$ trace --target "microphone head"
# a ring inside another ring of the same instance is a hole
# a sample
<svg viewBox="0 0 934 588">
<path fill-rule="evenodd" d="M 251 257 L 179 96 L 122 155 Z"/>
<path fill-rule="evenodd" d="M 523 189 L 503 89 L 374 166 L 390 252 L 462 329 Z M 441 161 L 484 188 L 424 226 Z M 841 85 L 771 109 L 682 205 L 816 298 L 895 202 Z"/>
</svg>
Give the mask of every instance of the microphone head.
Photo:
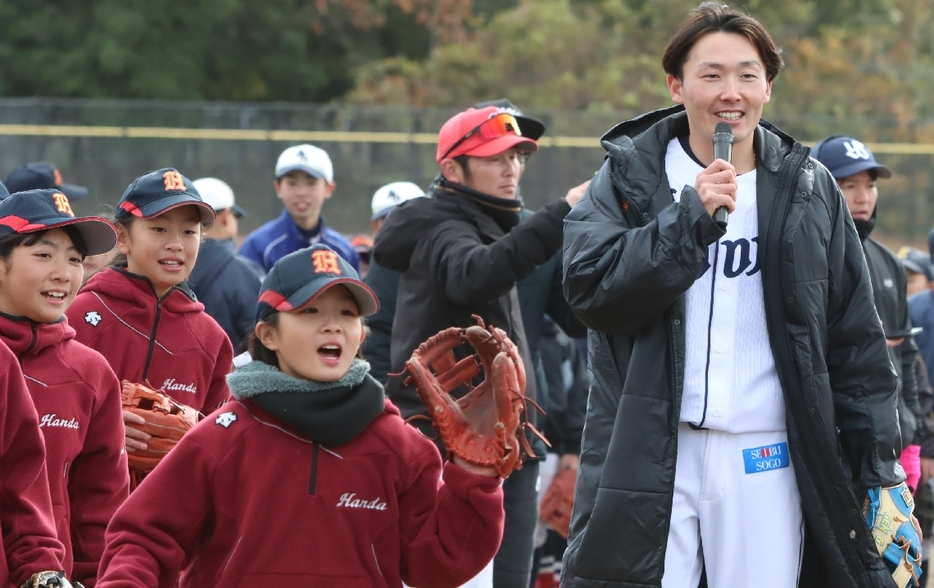
<svg viewBox="0 0 934 588">
<path fill-rule="evenodd" d="M 732 128 L 727 122 L 720 122 L 716 125 L 713 137 L 714 142 L 726 141 L 732 144 L 733 140 L 733 133 Z"/>
</svg>

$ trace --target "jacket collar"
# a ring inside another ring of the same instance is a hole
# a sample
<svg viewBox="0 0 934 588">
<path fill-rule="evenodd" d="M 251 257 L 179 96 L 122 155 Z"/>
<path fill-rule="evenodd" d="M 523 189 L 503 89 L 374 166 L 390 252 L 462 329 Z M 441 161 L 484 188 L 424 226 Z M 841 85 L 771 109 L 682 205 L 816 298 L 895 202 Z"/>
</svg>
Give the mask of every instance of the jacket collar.
<svg viewBox="0 0 934 588">
<path fill-rule="evenodd" d="M 689 133 L 687 114 L 682 105 L 653 111 L 616 125 L 603 135 L 601 142 L 607 153 L 606 157 L 615 163 L 609 172 L 616 187 L 631 186 L 626 195 L 639 210 L 646 211 L 649 204 L 646 199 L 658 194 L 670 194 L 665 166 L 665 155 L 668 143 L 674 138 Z M 795 149 L 803 149 L 807 153 L 808 149 L 767 121 L 761 119 L 754 136 L 754 146 L 757 156 L 757 170 L 771 174 L 777 174 L 791 151 Z M 760 209 L 767 210 L 771 203 L 772 194 L 767 190 L 760 190 L 758 196 Z M 671 200 L 655 203 L 656 208 L 666 206 Z M 761 184 L 764 175 L 760 173 L 757 181 Z"/>
<path fill-rule="evenodd" d="M 128 271 L 124 268 L 118 268 L 110 266 L 94 275 L 82 288 L 80 292 L 89 291 L 101 291 L 113 297 L 142 308 L 149 307 L 158 302 L 153 285 L 148 278 Z M 166 309 L 175 312 L 195 312 L 203 309 L 203 305 L 197 302 L 196 296 L 186 281 L 170 289 L 162 298 L 161 303 Z"/>
<path fill-rule="evenodd" d="M 21 357 L 25 354 L 34 355 L 46 348 L 74 338 L 75 330 L 67 324 L 67 319 L 63 316 L 60 320 L 50 323 L 38 323 L 24 317 L 15 317 L 0 312 L 0 331 L 3 341 L 13 352 L 16 356 Z"/>
</svg>

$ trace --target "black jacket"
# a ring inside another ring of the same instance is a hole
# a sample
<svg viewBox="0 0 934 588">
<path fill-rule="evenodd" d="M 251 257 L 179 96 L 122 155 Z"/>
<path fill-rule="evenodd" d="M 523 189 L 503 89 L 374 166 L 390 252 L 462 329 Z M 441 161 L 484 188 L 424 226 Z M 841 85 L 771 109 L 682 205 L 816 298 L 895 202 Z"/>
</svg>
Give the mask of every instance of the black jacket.
<svg viewBox="0 0 934 588">
<path fill-rule="evenodd" d="M 189 284 L 199 301 L 204 304 L 206 313 L 216 320 L 229 337 L 235 351 L 242 351 L 242 344 L 246 337 L 253 332 L 257 300 L 264 275 L 262 268 L 251 260 L 237 254 L 236 247 L 232 240 L 205 239 L 200 248 L 196 264 L 189 278 Z"/>
<path fill-rule="evenodd" d="M 364 282 L 373 290 L 379 301 L 379 308 L 376 313 L 367 317 L 366 322 L 369 332 L 361 347 L 364 358 L 370 363 L 370 375 L 385 386 L 391 369 L 390 362 L 390 356 L 392 325 L 395 314 L 397 294 L 400 274 L 378 264 L 375 260 L 371 260 Z"/>
<path fill-rule="evenodd" d="M 602 138 L 609 155 L 585 195 L 565 220 L 565 295 L 590 330 L 590 360 L 593 379 L 583 440 L 576 500 L 562 583 L 563 588 L 660 586 L 670 522 L 685 355 L 685 293 L 700 273 L 710 245 L 722 235 L 690 185 L 674 203 L 663 163 L 669 140 L 688 133 L 687 118 L 681 106 L 647 114 L 617 126 Z M 805 558 L 800 587 L 890 587 L 892 580 L 874 546 L 860 507 L 865 488 L 901 483 L 905 475 L 897 461 L 896 378 L 888 358 L 882 327 L 874 310 L 870 282 L 860 242 L 842 196 L 828 171 L 808 157 L 808 149 L 764 122 L 756 131 L 759 249 L 767 327 L 786 406 L 789 449 L 796 474 L 806 522 Z"/>
<path fill-rule="evenodd" d="M 434 184 L 427 197 L 414 199 L 397 206 L 376 235 L 373 256 L 378 264 L 401 273 L 391 339 L 391 373 L 400 374 L 415 348 L 430 337 L 449 327 L 464 327 L 477 324 L 471 315 L 479 315 L 485 322 L 505 330 L 521 351 L 527 375 L 527 395 L 535 399 L 535 382 L 518 302 L 516 283 L 554 255 L 561 246 L 562 221 L 570 206 L 563 200 L 553 202 L 520 224 L 517 217 L 521 201 L 503 201 L 503 209 L 490 207 L 493 198 Z M 387 394 L 406 417 L 425 412 L 413 386 L 404 386 L 402 377 L 391 377 L 386 387 Z"/>
<path fill-rule="evenodd" d="M 910 319 L 906 294 L 907 278 L 901 261 L 887 248 L 871 238 L 863 239 L 863 247 L 872 283 L 875 306 L 887 337 L 892 338 L 905 338 L 900 345 L 888 349 L 892 363 L 898 376 L 899 390 L 899 416 L 902 447 L 914 443 L 922 417 L 917 383 L 915 377 L 914 363 L 919 351 L 912 336 L 907 334 L 912 326 Z"/>
</svg>

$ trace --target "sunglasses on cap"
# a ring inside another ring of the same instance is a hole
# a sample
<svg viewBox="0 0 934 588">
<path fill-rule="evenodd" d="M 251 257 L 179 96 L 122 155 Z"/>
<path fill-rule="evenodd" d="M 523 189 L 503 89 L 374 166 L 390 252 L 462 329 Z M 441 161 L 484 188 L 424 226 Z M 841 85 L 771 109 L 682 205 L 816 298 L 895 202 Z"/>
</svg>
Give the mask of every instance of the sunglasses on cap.
<svg viewBox="0 0 934 588">
<path fill-rule="evenodd" d="M 488 140 L 495 139 L 511 133 L 518 136 L 522 136 L 518 123 L 512 114 L 501 112 L 491 114 L 489 119 L 479 124 L 454 143 L 445 153 L 441 158 L 441 160 L 445 159 L 458 147 L 474 135 L 479 133 L 481 138 Z"/>
</svg>

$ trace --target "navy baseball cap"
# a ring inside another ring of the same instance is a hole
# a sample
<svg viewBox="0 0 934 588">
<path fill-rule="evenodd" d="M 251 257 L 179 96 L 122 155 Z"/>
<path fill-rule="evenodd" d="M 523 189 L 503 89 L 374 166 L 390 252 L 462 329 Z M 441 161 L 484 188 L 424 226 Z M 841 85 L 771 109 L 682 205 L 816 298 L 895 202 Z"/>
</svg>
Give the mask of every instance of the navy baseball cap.
<svg viewBox="0 0 934 588">
<path fill-rule="evenodd" d="M 61 191 L 48 189 L 18 192 L 0 201 L 0 238 L 13 234 L 22 234 L 53 229 L 71 225 L 75 227 L 81 235 L 87 247 L 87 255 L 95 255 L 109 252 L 116 244 L 116 233 L 112 223 L 100 217 L 75 217 L 71 209 L 67 196 Z"/>
<path fill-rule="evenodd" d="M 889 168 L 877 162 L 869 149 L 861 142 L 850 136 L 831 136 L 820 141 L 811 149 L 811 155 L 821 163 L 830 171 L 834 178 L 840 180 L 864 171 L 875 170 L 878 177 L 885 178 L 892 178 L 892 173 Z"/>
<path fill-rule="evenodd" d="M 897 255 L 904 267 L 916 273 L 924 274 L 928 281 L 934 281 L 934 266 L 929 255 L 916 248 L 905 246 L 898 251 Z"/>
<path fill-rule="evenodd" d="M 362 282 L 354 268 L 334 251 L 325 245 L 315 245 L 297 251 L 283 257 L 277 261 L 263 281 L 258 300 L 256 320 L 260 321 L 274 311 L 289 311 L 299 308 L 319 295 L 325 290 L 335 285 L 345 285 L 354 297 L 362 316 L 374 314 L 380 308 L 376 295 L 367 285 Z"/>
<path fill-rule="evenodd" d="M 525 116 L 519 108 L 506 98 L 502 98 L 495 100 L 481 102 L 474 105 L 474 108 L 481 109 L 490 106 L 498 107 L 499 111 L 513 115 L 517 122 L 522 135 L 537 141 L 545 132 L 545 127 L 543 123 L 536 119 Z"/>
<path fill-rule="evenodd" d="M 116 221 L 128 216 L 140 218 L 151 218 L 171 209 L 186 205 L 197 205 L 202 223 L 214 222 L 216 215 L 211 205 L 204 202 L 197 190 L 189 180 L 174 168 L 164 168 L 143 175 L 132 182 L 120 198 L 115 215 Z"/>
<path fill-rule="evenodd" d="M 5 182 L 8 190 L 12 193 L 29 190 L 46 189 L 55 189 L 61 191 L 73 202 L 87 197 L 88 191 L 86 187 L 63 183 L 62 175 L 57 166 L 49 162 L 30 162 L 21 165 L 15 169 L 6 177 Z"/>
</svg>

